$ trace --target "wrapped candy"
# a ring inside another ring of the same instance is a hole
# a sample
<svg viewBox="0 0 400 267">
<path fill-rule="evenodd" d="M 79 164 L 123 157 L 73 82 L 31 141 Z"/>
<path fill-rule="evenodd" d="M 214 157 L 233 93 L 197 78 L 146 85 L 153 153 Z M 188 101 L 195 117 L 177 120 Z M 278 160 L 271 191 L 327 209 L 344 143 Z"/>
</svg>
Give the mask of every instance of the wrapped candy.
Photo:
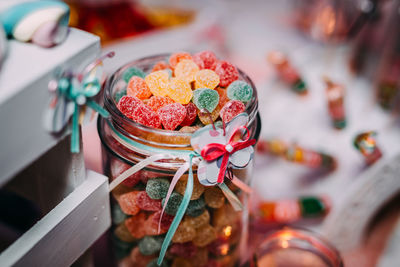
<svg viewBox="0 0 400 267">
<path fill-rule="evenodd" d="M 267 58 L 269 63 L 271 63 L 275 68 L 279 76 L 284 82 L 288 83 L 295 92 L 301 94 L 307 94 L 307 88 L 305 83 L 302 79 L 297 71 L 291 64 L 285 54 L 279 51 L 273 51 L 269 53 Z"/>
<path fill-rule="evenodd" d="M 324 81 L 326 85 L 326 91 L 328 106 L 329 113 L 333 122 L 333 126 L 337 129 L 343 129 L 346 125 L 346 121 L 344 107 L 344 86 L 334 83 L 328 78 L 324 77 Z"/>
<path fill-rule="evenodd" d="M 358 134 L 355 138 L 353 143 L 357 150 L 364 156 L 366 164 L 371 165 L 375 163 L 376 161 L 382 157 L 382 154 L 378 146 L 377 147 L 375 136 L 376 138 L 377 133 L 373 131 L 368 131 L 370 132 L 366 132 Z"/>
</svg>

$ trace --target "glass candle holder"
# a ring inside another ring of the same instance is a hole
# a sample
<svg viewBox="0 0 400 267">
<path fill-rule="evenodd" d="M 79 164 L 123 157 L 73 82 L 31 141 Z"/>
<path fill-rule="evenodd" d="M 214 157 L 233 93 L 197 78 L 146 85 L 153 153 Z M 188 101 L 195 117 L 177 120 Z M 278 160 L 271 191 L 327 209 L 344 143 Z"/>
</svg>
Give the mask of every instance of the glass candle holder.
<svg viewBox="0 0 400 267">
<path fill-rule="evenodd" d="M 339 253 L 335 248 L 312 232 L 305 230 L 287 228 L 287 229 L 280 230 L 268 236 L 257 248 L 251 260 L 241 267 L 326 267 L 340 267 L 344 266 Z"/>
<path fill-rule="evenodd" d="M 241 244 L 246 244 L 247 230 L 247 208 L 240 212 L 235 211 L 224 197 L 220 190 L 214 186 L 206 187 L 200 184 L 197 179 L 196 166 L 193 166 L 194 180 L 194 186 L 191 201 L 197 201 L 201 211 L 190 216 L 187 212 L 180 224 L 165 255 L 163 266 L 235 266 L 239 261 Z M 109 119 L 99 118 L 98 123 L 98 130 L 102 143 L 102 155 L 104 172 L 112 181 L 122 173 L 139 162 L 154 154 L 154 148 L 170 151 L 177 150 L 192 150 L 190 143 L 192 133 L 181 132 L 150 128 L 135 122 L 121 113 L 117 107 L 117 99 L 126 88 L 126 83 L 123 78 L 124 72 L 131 67 L 140 69 L 147 74 L 157 62 L 168 59 L 169 54 L 148 57 L 135 61 L 124 66 L 111 75 L 106 84 L 104 95 L 104 105 L 111 115 Z M 168 220 L 172 217 L 164 214 L 161 224 L 161 232 L 157 231 L 160 216 L 159 203 L 154 202 L 155 208 L 149 206 L 149 210 L 142 210 L 135 214 L 126 214 L 121 207 L 121 196 L 135 191 L 145 193 L 148 182 L 155 178 L 171 181 L 174 175 L 186 161 L 176 159 L 170 159 L 155 162 L 129 177 L 112 191 L 112 218 L 113 224 L 110 231 L 110 235 L 114 249 L 114 258 L 119 266 L 133 266 L 137 267 L 153 265 L 158 256 L 159 250 L 158 244 L 164 237 L 169 228 Z M 258 113 L 257 94 L 253 83 L 243 72 L 239 71 L 239 79 L 247 82 L 255 89 L 252 99 L 247 103 L 246 112 L 249 116 L 248 126 L 250 138 L 258 139 L 261 125 Z M 250 181 L 252 169 L 252 163 L 245 168 L 233 170 L 234 175 L 246 183 Z M 183 195 L 188 175 L 182 176 L 175 187 L 175 194 Z M 242 193 L 233 183 L 226 181 L 229 188 L 245 203 L 246 194 Z M 121 142 L 121 138 L 143 144 L 139 147 L 128 147 Z"/>
</svg>

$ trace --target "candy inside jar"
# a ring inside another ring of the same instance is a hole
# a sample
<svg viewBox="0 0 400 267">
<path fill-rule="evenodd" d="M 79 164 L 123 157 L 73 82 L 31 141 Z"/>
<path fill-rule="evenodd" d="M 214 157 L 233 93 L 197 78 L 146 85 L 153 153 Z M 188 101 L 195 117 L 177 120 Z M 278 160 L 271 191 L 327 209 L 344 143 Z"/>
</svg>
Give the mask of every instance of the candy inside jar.
<svg viewBox="0 0 400 267">
<path fill-rule="evenodd" d="M 112 191 L 113 225 L 110 231 L 114 257 L 118 266 L 157 266 L 157 262 L 162 266 L 233 266 L 241 260 L 241 249 L 247 241 L 244 199 L 248 194 L 241 191 L 247 191 L 252 169 L 253 146 L 258 137 L 261 125 L 258 116 L 257 93 L 253 84 L 247 76 L 231 64 L 220 60 L 209 50 L 192 55 L 183 52 L 170 55 L 159 55 L 141 59 L 126 65 L 114 73 L 107 82 L 104 99 L 105 107 L 111 114 L 110 119 L 99 119 L 98 128 L 102 146 L 104 171 L 110 178 Z M 219 148 L 222 152 L 212 159 L 201 153 L 207 150 L 207 156 Z M 222 145 L 207 149 L 209 143 L 218 143 Z"/>
</svg>

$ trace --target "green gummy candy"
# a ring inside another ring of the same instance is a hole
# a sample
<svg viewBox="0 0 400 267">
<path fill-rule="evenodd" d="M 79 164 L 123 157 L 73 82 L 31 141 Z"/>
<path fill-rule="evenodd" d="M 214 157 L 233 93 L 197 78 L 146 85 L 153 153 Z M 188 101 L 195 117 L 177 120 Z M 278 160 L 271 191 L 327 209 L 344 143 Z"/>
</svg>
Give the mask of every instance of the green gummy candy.
<svg viewBox="0 0 400 267">
<path fill-rule="evenodd" d="M 247 83 L 243 81 L 238 80 L 233 82 L 228 86 L 227 91 L 227 97 L 232 100 L 238 100 L 243 102 L 247 102 L 250 101 L 253 95 L 253 88 Z"/>
<path fill-rule="evenodd" d="M 120 91 L 119 91 L 115 93 L 115 97 L 114 97 L 116 102 L 118 103 L 121 98 L 126 95 L 127 95 L 127 90 L 125 89 Z"/>
<path fill-rule="evenodd" d="M 205 202 L 203 198 L 198 198 L 200 199 L 192 200 L 190 201 L 186 211 L 186 214 L 192 217 L 196 217 L 200 215 L 204 212 L 205 206 Z"/>
<path fill-rule="evenodd" d="M 127 216 L 121 209 L 119 205 L 114 204 L 113 206 L 112 204 L 112 219 L 113 223 L 117 225 L 118 224 L 122 223 L 127 217 Z"/>
<path fill-rule="evenodd" d="M 193 102 L 197 107 L 199 110 L 205 109 L 210 112 L 213 112 L 214 110 L 217 106 L 219 102 L 219 95 L 217 91 L 211 89 L 205 88 L 199 88 L 201 89 L 196 89 L 193 93 Z"/>
<path fill-rule="evenodd" d="M 138 247 L 140 252 L 144 255 L 152 255 L 160 251 L 164 238 L 165 237 L 159 236 L 146 236 L 139 241 Z"/>
<path fill-rule="evenodd" d="M 170 215 L 174 216 L 176 213 L 182 201 L 183 197 L 179 193 L 173 192 L 170 197 L 168 201 L 167 205 L 165 208 L 165 212 Z M 162 206 L 164 206 L 165 201 L 165 197 L 162 201 Z"/>
<path fill-rule="evenodd" d="M 123 80 L 127 83 L 128 83 L 130 79 L 134 76 L 136 76 L 140 77 L 144 79 L 146 75 L 143 71 L 139 69 L 134 67 L 131 67 L 124 71 L 124 72 L 122 76 Z"/>
<path fill-rule="evenodd" d="M 167 179 L 163 178 L 153 178 L 148 180 L 146 187 L 146 192 L 148 196 L 152 199 L 160 199 L 164 198 L 167 194 L 170 183 Z"/>
</svg>

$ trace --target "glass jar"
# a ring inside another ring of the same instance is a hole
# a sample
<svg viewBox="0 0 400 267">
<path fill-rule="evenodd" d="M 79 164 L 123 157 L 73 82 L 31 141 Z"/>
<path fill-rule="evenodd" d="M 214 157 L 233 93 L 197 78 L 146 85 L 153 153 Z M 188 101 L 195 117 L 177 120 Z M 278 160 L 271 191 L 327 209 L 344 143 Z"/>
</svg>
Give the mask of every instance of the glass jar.
<svg viewBox="0 0 400 267">
<path fill-rule="evenodd" d="M 190 216 L 186 214 L 179 226 L 164 258 L 165 266 L 233 266 L 239 262 L 240 247 L 246 245 L 247 233 L 247 206 L 240 212 L 236 212 L 231 206 L 217 187 L 204 187 L 197 181 L 196 166 L 193 166 L 194 180 L 194 186 L 191 201 L 199 201 L 201 212 Z M 126 87 L 122 74 L 130 67 L 136 67 L 146 72 L 150 71 L 156 62 L 167 59 L 169 55 L 157 55 L 138 60 L 125 65 L 110 76 L 106 84 L 104 95 L 104 105 L 111 115 L 109 119 L 98 118 L 98 129 L 102 144 L 103 171 L 113 180 L 123 172 L 147 158 L 155 154 L 155 150 L 170 151 L 188 151 L 192 150 L 190 143 L 191 133 L 150 128 L 129 119 L 118 110 L 116 100 Z M 149 179 L 162 177 L 170 181 L 179 168 L 186 162 L 178 159 L 169 159 L 155 162 L 129 177 L 112 191 L 112 204 L 113 224 L 110 231 L 110 237 L 114 246 L 114 256 L 119 266 L 148 266 L 149 262 L 153 263 L 158 256 L 160 240 L 164 237 L 172 217 L 164 213 L 160 226 L 161 232 L 157 232 L 160 213 L 160 203 L 152 202 L 156 207 L 149 207 L 150 211 L 143 211 L 131 216 L 124 213 L 118 204 L 121 196 L 133 191 L 144 191 Z M 254 90 L 253 98 L 247 104 L 246 111 L 249 116 L 248 130 L 251 138 L 258 139 L 261 127 L 258 112 L 257 92 Z M 232 170 L 234 175 L 246 183 L 250 181 L 252 170 L 251 162 L 246 168 Z M 229 179 L 225 179 L 226 184 L 241 200 L 245 205 L 247 194 L 241 192 Z M 180 178 L 174 190 L 183 196 L 187 178 L 187 173 Z M 128 147 L 117 136 L 136 142 L 141 145 Z M 255 88 L 249 77 L 239 70 L 240 79 L 245 81 Z"/>
<path fill-rule="evenodd" d="M 343 263 L 339 253 L 334 247 L 324 240 L 308 230 L 285 228 L 286 229 L 276 231 L 268 236 L 264 240 L 257 248 L 252 259 L 248 262 L 242 265 L 242 267 L 267 267 L 271 266 L 282 267 L 344 267 Z"/>
</svg>

